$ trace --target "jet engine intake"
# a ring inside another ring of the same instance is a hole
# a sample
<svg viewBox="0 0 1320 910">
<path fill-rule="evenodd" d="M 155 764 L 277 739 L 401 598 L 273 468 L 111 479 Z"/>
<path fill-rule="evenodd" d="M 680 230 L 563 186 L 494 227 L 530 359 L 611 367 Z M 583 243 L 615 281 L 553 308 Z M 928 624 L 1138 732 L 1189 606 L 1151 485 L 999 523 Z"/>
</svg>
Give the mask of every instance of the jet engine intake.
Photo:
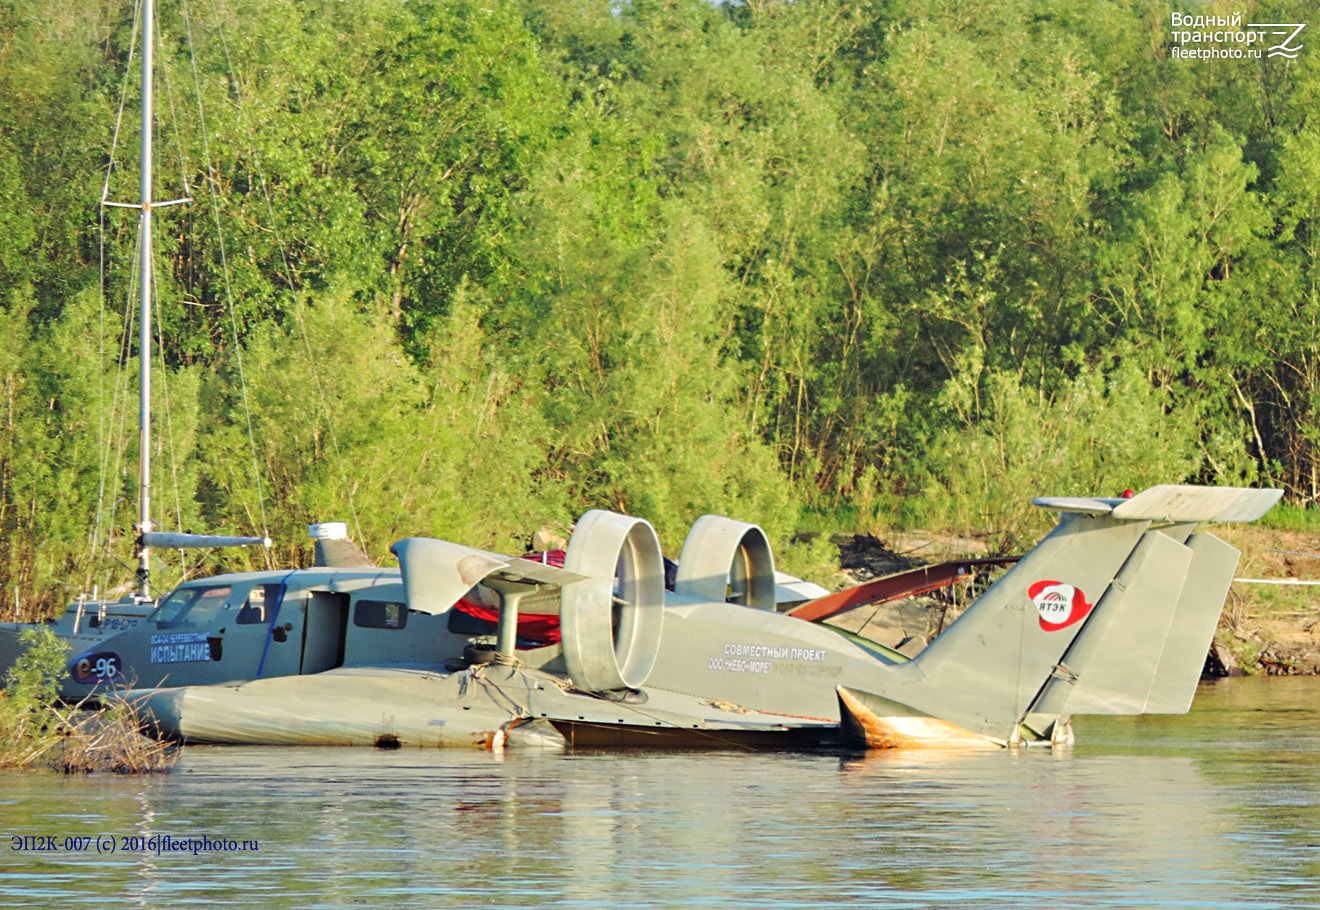
<svg viewBox="0 0 1320 910">
<path fill-rule="evenodd" d="M 568 675 L 579 688 L 593 692 L 640 688 L 649 676 L 658 656 L 664 617 L 664 564 L 658 539 L 652 526 L 644 520 L 602 510 L 591 510 L 580 518 L 566 548 L 564 569 L 586 576 L 587 580 L 564 585 L 561 589 L 561 628 L 563 652 Z"/>
<path fill-rule="evenodd" d="M 774 562 L 769 542 L 759 526 L 716 515 L 704 515 L 695 522 L 687 535 L 678 565 L 674 590 L 676 594 L 701 600 L 733 603 L 770 610 L 776 609 L 776 588 Z"/>
</svg>

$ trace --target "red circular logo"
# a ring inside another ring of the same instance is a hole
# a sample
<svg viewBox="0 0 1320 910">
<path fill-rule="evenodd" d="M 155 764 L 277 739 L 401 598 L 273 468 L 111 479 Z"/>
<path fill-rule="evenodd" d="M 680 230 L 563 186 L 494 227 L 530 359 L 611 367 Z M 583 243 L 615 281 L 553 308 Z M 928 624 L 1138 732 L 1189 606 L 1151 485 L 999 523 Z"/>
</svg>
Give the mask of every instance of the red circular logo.
<svg viewBox="0 0 1320 910">
<path fill-rule="evenodd" d="M 1040 627 L 1047 632 L 1058 631 L 1079 622 L 1088 615 L 1093 605 L 1087 601 L 1083 592 L 1074 586 L 1054 580 L 1041 580 L 1031 585 L 1027 591 L 1039 614 Z"/>
</svg>

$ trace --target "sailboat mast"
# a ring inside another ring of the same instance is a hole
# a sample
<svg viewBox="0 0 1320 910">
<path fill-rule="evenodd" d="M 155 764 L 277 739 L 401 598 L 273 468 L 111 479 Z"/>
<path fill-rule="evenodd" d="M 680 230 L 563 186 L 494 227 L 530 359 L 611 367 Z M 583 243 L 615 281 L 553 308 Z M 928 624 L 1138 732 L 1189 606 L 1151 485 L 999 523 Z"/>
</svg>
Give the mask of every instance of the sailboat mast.
<svg viewBox="0 0 1320 910">
<path fill-rule="evenodd" d="M 139 369 L 140 373 L 139 404 L 139 535 L 146 535 L 153 530 L 150 514 L 150 442 L 151 434 L 150 411 L 151 382 L 151 305 L 153 282 L 152 228 L 152 143 L 153 113 L 152 109 L 153 33 L 154 8 L 152 0 L 143 0 L 142 79 L 140 205 L 140 254 Z M 139 597 L 149 600 L 150 548 L 145 541 L 139 545 L 137 577 Z"/>
<path fill-rule="evenodd" d="M 151 517 L 151 401 L 152 311 L 154 276 L 152 241 L 152 221 L 154 209 L 190 203 L 191 196 L 157 202 L 153 199 L 153 104 L 154 0 L 143 0 L 142 9 L 141 144 L 140 203 L 115 203 L 103 199 L 103 205 L 139 208 L 139 375 L 139 485 L 137 596 L 142 601 L 150 600 L 150 555 L 153 546 L 182 549 L 189 548 L 262 545 L 268 548 L 271 542 L 266 537 L 245 537 L 156 532 Z"/>
</svg>

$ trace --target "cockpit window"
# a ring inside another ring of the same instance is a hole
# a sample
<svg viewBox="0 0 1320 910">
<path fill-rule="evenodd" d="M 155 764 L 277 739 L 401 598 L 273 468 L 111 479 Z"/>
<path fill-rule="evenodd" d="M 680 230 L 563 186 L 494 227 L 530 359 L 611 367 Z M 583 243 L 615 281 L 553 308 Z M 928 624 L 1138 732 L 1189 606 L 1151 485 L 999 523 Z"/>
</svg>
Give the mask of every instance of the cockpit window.
<svg viewBox="0 0 1320 910">
<path fill-rule="evenodd" d="M 165 599 L 155 613 L 154 620 L 158 627 L 167 627 L 185 624 L 204 624 L 217 614 L 225 603 L 232 590 L 230 586 L 220 586 L 210 587 L 199 586 L 176 589 Z"/>
<path fill-rule="evenodd" d="M 236 617 L 236 623 L 241 624 L 260 624 L 269 622 L 278 603 L 280 585 L 276 584 L 264 584 L 254 586 Z"/>
</svg>

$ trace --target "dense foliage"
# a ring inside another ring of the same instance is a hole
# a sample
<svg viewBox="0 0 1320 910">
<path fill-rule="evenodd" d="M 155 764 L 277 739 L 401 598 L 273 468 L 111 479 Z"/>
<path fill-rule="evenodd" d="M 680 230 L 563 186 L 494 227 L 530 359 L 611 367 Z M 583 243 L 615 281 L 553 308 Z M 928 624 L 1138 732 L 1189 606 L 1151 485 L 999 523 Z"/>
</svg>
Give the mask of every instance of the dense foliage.
<svg viewBox="0 0 1320 910">
<path fill-rule="evenodd" d="M 670 548 L 705 510 L 751 518 L 784 542 L 811 511 L 848 515 L 862 527 L 914 521 L 1018 536 L 1031 530 L 1030 494 L 1111 493 L 1161 480 L 1282 484 L 1298 506 L 1320 499 L 1320 39 L 1293 58 L 1190 60 L 1170 56 L 1172 7 L 1161 0 L 755 0 L 721 5 L 692 0 L 205 0 L 160 10 L 158 197 L 194 196 L 191 206 L 159 210 L 158 500 L 162 526 L 271 534 L 280 564 L 306 557 L 303 524 L 344 517 L 379 558 L 395 538 L 418 533 L 511 549 L 543 522 L 566 526 L 588 506 L 648 516 Z M 105 185 L 111 199 L 135 199 L 136 124 L 129 114 L 111 143 L 122 94 L 133 109 L 132 6 L 116 0 L 58 4 L 13 0 L 0 7 L 0 571 L 5 598 L 40 606 L 129 573 L 102 560 L 128 561 L 135 483 L 134 331 L 123 331 L 132 279 L 134 212 L 97 206 Z M 1189 6 L 1254 22 L 1308 22 L 1308 0 L 1250 0 Z"/>
</svg>

